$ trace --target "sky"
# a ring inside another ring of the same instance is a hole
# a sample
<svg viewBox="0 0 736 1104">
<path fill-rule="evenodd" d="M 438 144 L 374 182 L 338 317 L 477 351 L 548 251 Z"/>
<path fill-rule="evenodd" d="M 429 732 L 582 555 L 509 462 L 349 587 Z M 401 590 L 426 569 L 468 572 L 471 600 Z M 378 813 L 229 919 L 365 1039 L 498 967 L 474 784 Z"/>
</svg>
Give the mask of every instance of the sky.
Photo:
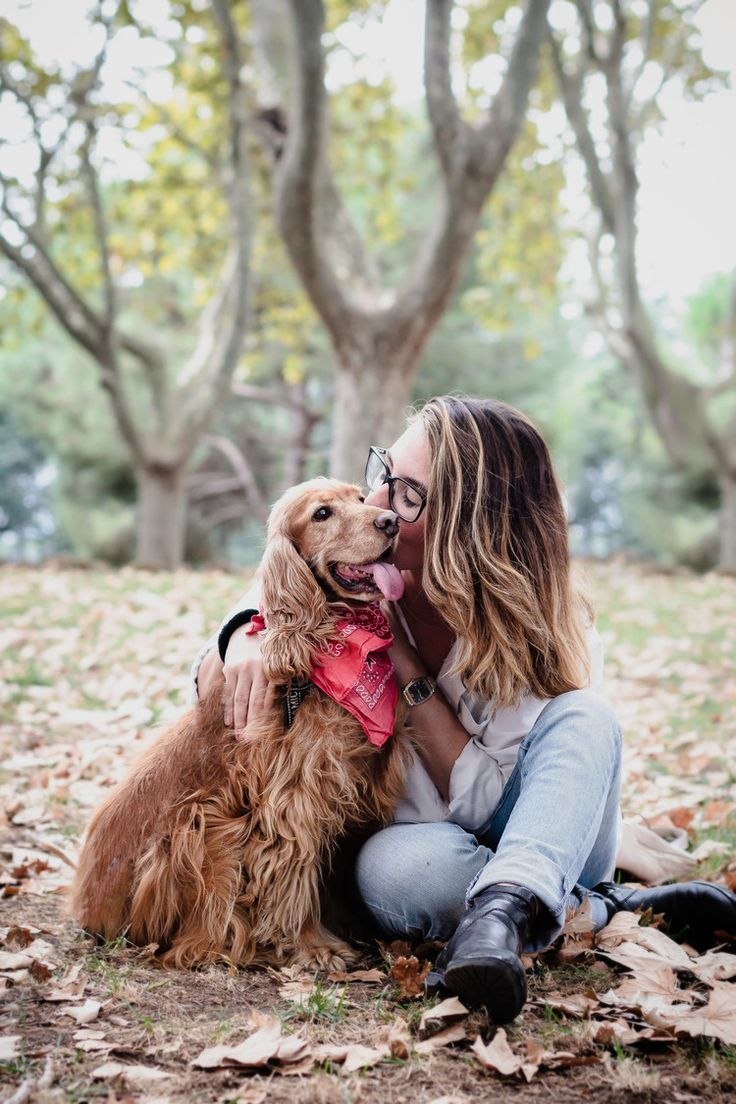
<svg viewBox="0 0 736 1104">
<path fill-rule="evenodd" d="M 731 87 L 708 95 L 701 103 L 688 103 L 676 98 L 667 103 L 667 118 L 660 133 L 647 138 L 640 152 L 639 253 L 641 282 L 649 295 L 668 299 L 673 306 L 697 289 L 711 273 L 731 271 L 736 261 L 736 0 L 707 0 L 699 16 L 706 62 L 729 72 Z M 355 28 L 346 44 L 364 53 L 366 65 L 389 69 L 402 104 L 420 103 L 422 96 L 422 0 L 390 0 L 384 19 L 361 30 Z M 41 58 L 72 61 L 87 53 L 91 46 L 83 17 L 88 0 L 0 0 L 0 11 L 28 33 Z M 110 79 L 122 77 L 128 65 L 141 61 L 139 44 L 118 35 L 117 55 Z M 145 0 L 146 20 L 153 19 L 158 8 L 165 19 L 166 0 Z M 492 62 L 481 75 L 491 90 L 499 75 Z M 569 199 L 572 219 L 577 216 L 574 188 Z"/>
</svg>

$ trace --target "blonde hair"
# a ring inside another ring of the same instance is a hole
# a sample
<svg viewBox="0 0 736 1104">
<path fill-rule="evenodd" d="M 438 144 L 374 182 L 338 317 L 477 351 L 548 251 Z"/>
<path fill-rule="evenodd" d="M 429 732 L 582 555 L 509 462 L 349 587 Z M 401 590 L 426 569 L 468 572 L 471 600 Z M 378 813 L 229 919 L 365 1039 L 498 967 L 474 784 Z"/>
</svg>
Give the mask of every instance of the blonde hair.
<svg viewBox="0 0 736 1104">
<path fill-rule="evenodd" d="M 410 419 L 424 424 L 432 457 L 427 497 L 423 589 L 458 637 L 453 673 L 460 673 L 469 689 L 493 701 L 496 707 L 516 705 L 525 692 L 551 698 L 587 684 L 589 663 L 584 620 L 592 621 L 592 607 L 571 584 L 567 524 L 561 496 L 547 446 L 530 419 L 501 401 L 444 395 L 430 400 Z"/>
</svg>

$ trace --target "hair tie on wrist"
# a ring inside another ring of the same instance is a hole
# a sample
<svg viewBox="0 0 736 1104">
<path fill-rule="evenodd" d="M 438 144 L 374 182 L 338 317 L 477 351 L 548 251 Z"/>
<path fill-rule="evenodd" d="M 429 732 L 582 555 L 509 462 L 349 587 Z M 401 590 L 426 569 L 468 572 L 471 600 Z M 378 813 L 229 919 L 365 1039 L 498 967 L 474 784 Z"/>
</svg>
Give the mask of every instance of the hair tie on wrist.
<svg viewBox="0 0 736 1104">
<path fill-rule="evenodd" d="M 246 609 L 237 613 L 224 624 L 219 632 L 217 644 L 220 657 L 223 663 L 225 662 L 225 655 L 231 638 L 234 632 L 243 625 L 248 624 L 254 616 L 260 612 L 256 609 Z"/>
</svg>

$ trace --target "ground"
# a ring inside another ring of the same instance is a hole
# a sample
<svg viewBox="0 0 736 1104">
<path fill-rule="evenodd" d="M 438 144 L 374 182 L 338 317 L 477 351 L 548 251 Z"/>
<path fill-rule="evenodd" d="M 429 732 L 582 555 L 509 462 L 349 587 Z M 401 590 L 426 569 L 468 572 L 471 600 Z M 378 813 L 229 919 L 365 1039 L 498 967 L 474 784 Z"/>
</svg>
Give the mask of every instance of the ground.
<svg viewBox="0 0 736 1104">
<path fill-rule="evenodd" d="M 368 948 L 362 968 L 374 970 L 370 981 L 302 978 L 217 967 L 191 974 L 162 970 L 150 956 L 122 943 L 97 947 L 64 912 L 64 893 L 80 834 L 90 810 L 157 726 L 177 715 L 186 702 L 188 665 L 198 646 L 244 589 L 244 578 L 224 572 L 153 574 L 126 569 L 117 572 L 56 564 L 37 569 L 6 567 L 0 571 L 0 762 L 0 1096 L 17 1101 L 202 1101 L 445 1104 L 494 1099 L 613 1102 L 645 1099 L 736 1101 L 736 957 L 689 956 L 647 923 L 593 940 L 580 917 L 558 949 L 529 963 L 529 1005 L 503 1038 L 480 1012 L 420 1025 L 421 1015 L 438 1001 L 404 993 L 398 979 L 413 950 L 422 964 L 428 948 Z M 695 874 L 736 884 L 736 778 L 736 579 L 667 573 L 621 562 L 583 565 L 606 647 L 607 693 L 620 715 L 625 735 L 624 811 L 683 835 L 700 860 Z M 221 1044 L 235 1046 L 258 1031 L 275 1042 L 258 1066 L 205 1069 L 190 1064 L 206 1049 Z M 459 1025 L 456 1041 L 422 1054 L 421 1040 L 452 1024 Z"/>
</svg>

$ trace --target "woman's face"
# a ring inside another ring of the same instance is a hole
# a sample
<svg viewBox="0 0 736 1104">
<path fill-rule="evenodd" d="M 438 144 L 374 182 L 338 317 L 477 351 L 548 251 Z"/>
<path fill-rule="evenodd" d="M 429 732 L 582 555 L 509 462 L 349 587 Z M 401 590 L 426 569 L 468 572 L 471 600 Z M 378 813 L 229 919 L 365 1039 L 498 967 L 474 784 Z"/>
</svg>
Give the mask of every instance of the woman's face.
<svg viewBox="0 0 736 1104">
<path fill-rule="evenodd" d="M 417 485 L 426 494 L 431 461 L 427 438 L 421 422 L 414 422 L 389 449 L 386 461 L 392 475 L 404 478 Z M 415 523 L 401 519 L 398 539 L 393 559 L 395 566 L 400 570 L 407 570 L 421 573 L 424 559 L 425 510 Z M 367 496 L 366 503 L 389 509 L 389 484 L 384 484 Z"/>
</svg>

